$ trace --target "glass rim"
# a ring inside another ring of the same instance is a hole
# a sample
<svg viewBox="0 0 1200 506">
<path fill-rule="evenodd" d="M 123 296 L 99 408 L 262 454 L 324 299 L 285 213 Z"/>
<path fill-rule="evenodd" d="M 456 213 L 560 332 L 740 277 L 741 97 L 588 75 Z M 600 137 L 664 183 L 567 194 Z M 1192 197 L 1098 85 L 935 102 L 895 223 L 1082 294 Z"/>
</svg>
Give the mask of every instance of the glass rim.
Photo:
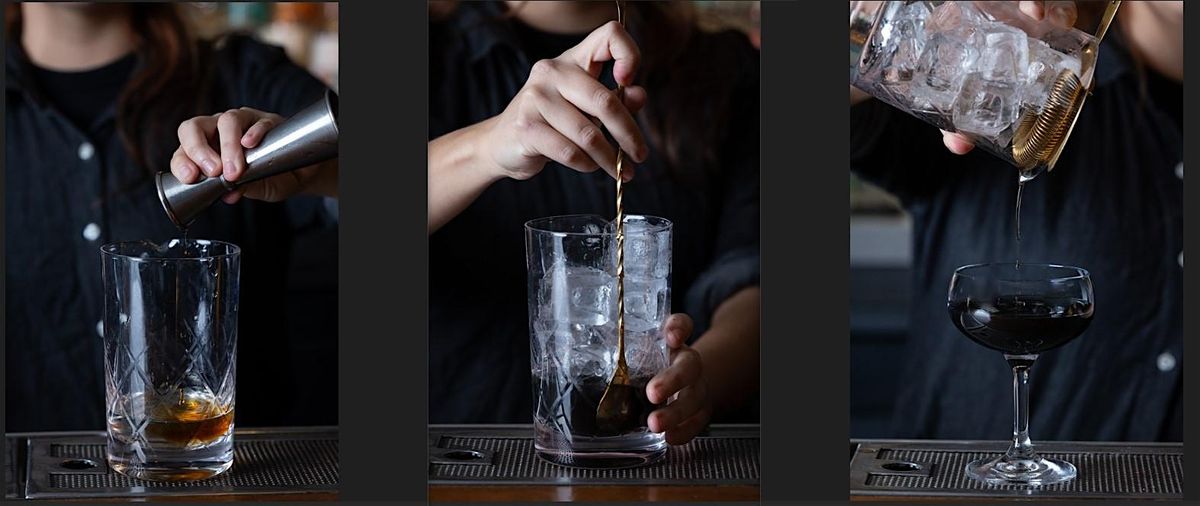
<svg viewBox="0 0 1200 506">
<path fill-rule="evenodd" d="M 226 241 L 202 239 L 187 239 L 188 242 L 198 243 L 202 242 L 221 246 L 225 248 L 225 252 L 218 254 L 189 257 L 154 257 L 148 258 L 117 252 L 122 246 L 131 245 L 142 245 L 148 242 L 144 240 L 134 241 L 118 241 L 102 245 L 99 249 L 102 255 L 114 258 L 119 258 L 134 262 L 173 262 L 206 261 L 236 256 L 240 256 L 241 248 L 237 245 Z"/>
<path fill-rule="evenodd" d="M 543 224 L 552 220 L 575 219 L 581 218 L 600 217 L 596 214 L 569 214 L 537 218 L 527 221 L 523 227 L 529 232 L 536 232 L 555 235 L 560 237 L 575 236 L 602 237 L 615 236 L 615 232 L 576 232 L 557 230 L 546 228 Z M 648 234 L 654 234 L 673 229 L 673 222 L 665 218 L 651 215 L 627 214 L 625 220 L 636 217 L 661 222 L 652 225 L 647 229 L 643 229 L 639 231 Z"/>
<path fill-rule="evenodd" d="M 1058 264 L 1047 263 L 1027 262 L 1015 263 L 1017 262 L 985 262 L 965 265 L 956 268 L 953 275 L 957 277 L 962 277 L 974 279 L 979 279 L 980 276 L 970 274 L 966 271 L 982 268 L 989 268 L 1003 266 L 1015 266 L 1020 265 L 1038 268 L 1060 269 L 1075 272 L 1071 275 L 1058 277 L 1051 277 L 1029 280 L 1005 280 L 1001 279 L 1001 281 L 1039 281 L 1046 282 L 1079 280 L 1090 279 L 1090 273 L 1085 269 L 1080 267 Z"/>
</svg>

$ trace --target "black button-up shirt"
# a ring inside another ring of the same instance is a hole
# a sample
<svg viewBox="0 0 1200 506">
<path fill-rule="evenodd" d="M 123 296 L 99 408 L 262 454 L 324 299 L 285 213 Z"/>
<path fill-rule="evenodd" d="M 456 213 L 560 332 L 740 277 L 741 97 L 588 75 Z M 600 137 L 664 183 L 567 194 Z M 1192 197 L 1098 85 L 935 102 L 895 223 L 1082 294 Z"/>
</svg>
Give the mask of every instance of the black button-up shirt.
<svg viewBox="0 0 1200 506">
<path fill-rule="evenodd" d="M 530 219 L 563 214 L 594 214 L 612 217 L 615 211 L 615 182 L 603 172 L 583 174 L 551 162 L 540 174 L 526 181 L 505 180 L 495 183 L 463 212 L 429 237 L 430 421 L 436 423 L 528 422 L 532 419 L 530 361 L 523 224 Z M 736 111 L 720 142 L 720 168 L 687 167 L 700 176 L 695 186 L 677 182 L 666 171 L 659 147 L 652 145 L 650 159 L 637 167 L 637 178 L 625 187 L 625 212 L 660 216 L 674 221 L 672 291 L 672 311 L 686 312 L 698 321 L 698 336 L 717 305 L 738 290 L 758 283 L 758 55 L 744 35 L 729 33 L 700 35 L 739 51 L 741 83 L 732 93 Z M 527 79 L 535 54 L 545 53 L 546 47 L 528 48 L 521 43 L 538 37 L 519 37 L 497 3 L 462 2 L 450 19 L 430 25 L 430 139 L 500 114 Z"/>
<path fill-rule="evenodd" d="M 1021 223 L 1021 261 L 1074 265 L 1090 270 L 1095 290 L 1095 317 L 1089 328 L 1075 341 L 1041 356 L 1032 370 L 1031 435 L 1039 440 L 1182 440 L 1183 185 L 1182 174 L 1181 85 L 1149 73 L 1150 93 L 1143 95 L 1139 72 L 1114 30 L 1101 46 L 1095 93 L 1089 97 L 1055 169 L 1024 186 Z M 1015 259 L 1014 212 L 1017 185 L 1015 168 L 981 150 L 960 157 L 947 152 L 936 129 L 875 100 L 851 108 L 851 170 L 900 197 L 912 217 L 914 229 L 913 298 L 907 361 L 896 413 L 895 437 L 926 438 L 1001 439 L 1011 434 L 1011 373 L 1001 354 L 976 344 L 956 330 L 947 314 L 946 295 L 953 269 L 964 264 Z"/>
<path fill-rule="evenodd" d="M 181 235 L 162 211 L 149 171 L 135 163 L 123 147 L 115 127 L 115 107 L 109 106 L 86 127 L 77 126 L 38 88 L 33 70 L 19 43 L 9 41 L 7 55 L 5 175 L 6 293 L 6 424 L 9 431 L 98 429 L 105 426 L 101 324 L 104 308 L 99 247 L 108 242 L 145 239 L 163 241 Z M 309 241 L 308 252 L 318 252 L 331 270 L 336 268 L 336 235 L 310 230 L 331 230 L 333 223 L 320 198 L 298 197 L 283 205 L 244 200 L 236 205 L 216 204 L 189 229 L 189 237 L 227 240 L 242 247 L 237 416 L 239 424 L 260 425 L 336 421 L 336 391 L 330 386 L 326 395 L 298 392 L 298 378 L 316 375 L 335 385 L 336 363 L 315 367 L 295 358 L 335 349 L 335 306 L 316 312 L 306 321 L 289 314 L 287 301 L 298 293 L 287 289 L 294 266 L 304 262 L 293 254 L 293 241 Z M 212 91 L 213 112 L 246 106 L 287 116 L 321 97 L 325 86 L 288 60 L 282 50 L 242 37 L 231 37 L 215 54 L 218 77 Z M 315 287 L 316 298 L 336 295 L 336 284 Z M 331 332 L 319 338 L 298 331 L 298 324 Z M 169 156 L 161 157 L 159 168 L 168 170 Z M 173 129 L 161 133 L 169 140 L 176 136 Z M 314 420 L 304 413 L 328 413 Z"/>
</svg>

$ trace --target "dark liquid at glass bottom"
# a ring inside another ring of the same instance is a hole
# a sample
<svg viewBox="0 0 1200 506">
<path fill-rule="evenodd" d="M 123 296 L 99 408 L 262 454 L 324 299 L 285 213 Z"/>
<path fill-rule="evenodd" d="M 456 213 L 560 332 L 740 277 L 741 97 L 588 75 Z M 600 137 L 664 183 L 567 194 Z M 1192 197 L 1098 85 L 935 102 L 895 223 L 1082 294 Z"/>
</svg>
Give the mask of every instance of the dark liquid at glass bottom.
<svg viewBox="0 0 1200 506">
<path fill-rule="evenodd" d="M 652 433 L 647 426 L 647 417 L 657 406 L 650 403 L 644 392 L 650 377 L 633 377 L 629 386 L 634 415 L 621 427 L 603 427 L 598 422 L 596 413 L 610 378 L 588 377 L 571 379 L 557 375 L 551 378 L 545 378 L 534 375 L 535 395 L 538 403 L 535 414 L 534 434 L 536 455 L 549 462 L 570 467 L 608 469 L 635 467 L 652 463 L 664 458 L 667 446 L 662 434 Z"/>
<path fill-rule="evenodd" d="M 597 422 L 597 409 L 608 385 L 609 378 L 590 377 L 575 381 L 575 387 L 570 389 L 570 394 L 563 400 L 568 419 L 564 421 L 569 424 L 572 435 L 594 437 L 610 437 L 646 430 L 648 415 L 658 407 L 650 402 L 646 394 L 646 386 L 651 378 L 645 377 L 631 378 L 630 385 L 634 391 L 634 416 L 625 427 L 601 427 Z"/>
<path fill-rule="evenodd" d="M 1094 308 L 1090 302 L 1070 297 L 1001 296 L 990 302 L 974 300 L 949 302 L 948 308 L 953 322 L 960 331 L 982 345 L 1012 355 L 1027 355 L 1038 354 L 1065 344 L 1081 334 L 1091 322 Z"/>
</svg>

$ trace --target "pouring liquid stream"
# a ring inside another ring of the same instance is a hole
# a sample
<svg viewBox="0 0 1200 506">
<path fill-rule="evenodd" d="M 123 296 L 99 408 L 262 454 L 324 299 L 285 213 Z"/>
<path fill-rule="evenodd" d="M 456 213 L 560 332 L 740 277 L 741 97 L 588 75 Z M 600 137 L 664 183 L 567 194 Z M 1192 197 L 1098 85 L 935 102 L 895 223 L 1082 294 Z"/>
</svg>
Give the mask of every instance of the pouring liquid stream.
<svg viewBox="0 0 1200 506">
<path fill-rule="evenodd" d="M 1016 269 L 1020 269 L 1021 247 L 1021 231 L 1020 227 L 1021 209 L 1022 195 L 1026 180 L 1020 178 L 1018 185 L 1015 208 L 1015 228 L 1016 250 L 1016 258 L 1015 265 Z"/>
<path fill-rule="evenodd" d="M 180 321 L 179 315 L 180 305 L 180 275 L 179 266 L 175 267 L 175 281 L 174 322 L 174 339 L 182 339 L 179 329 Z M 187 250 L 187 239 L 188 227 L 180 227 L 181 232 L 180 245 L 185 255 Z"/>
</svg>

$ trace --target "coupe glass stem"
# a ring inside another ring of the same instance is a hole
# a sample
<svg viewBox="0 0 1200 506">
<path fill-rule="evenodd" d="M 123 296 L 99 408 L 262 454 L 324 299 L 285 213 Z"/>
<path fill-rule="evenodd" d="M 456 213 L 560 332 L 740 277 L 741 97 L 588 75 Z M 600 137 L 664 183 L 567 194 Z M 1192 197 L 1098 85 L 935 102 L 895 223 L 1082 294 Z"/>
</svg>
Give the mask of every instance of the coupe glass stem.
<svg viewBox="0 0 1200 506">
<path fill-rule="evenodd" d="M 1009 459 L 1029 459 L 1034 457 L 1034 449 L 1028 433 L 1029 419 L 1029 372 L 1037 355 L 1031 356 L 1006 356 L 1013 370 L 1014 414 L 1014 426 L 1012 443 L 1005 456 Z"/>
</svg>

